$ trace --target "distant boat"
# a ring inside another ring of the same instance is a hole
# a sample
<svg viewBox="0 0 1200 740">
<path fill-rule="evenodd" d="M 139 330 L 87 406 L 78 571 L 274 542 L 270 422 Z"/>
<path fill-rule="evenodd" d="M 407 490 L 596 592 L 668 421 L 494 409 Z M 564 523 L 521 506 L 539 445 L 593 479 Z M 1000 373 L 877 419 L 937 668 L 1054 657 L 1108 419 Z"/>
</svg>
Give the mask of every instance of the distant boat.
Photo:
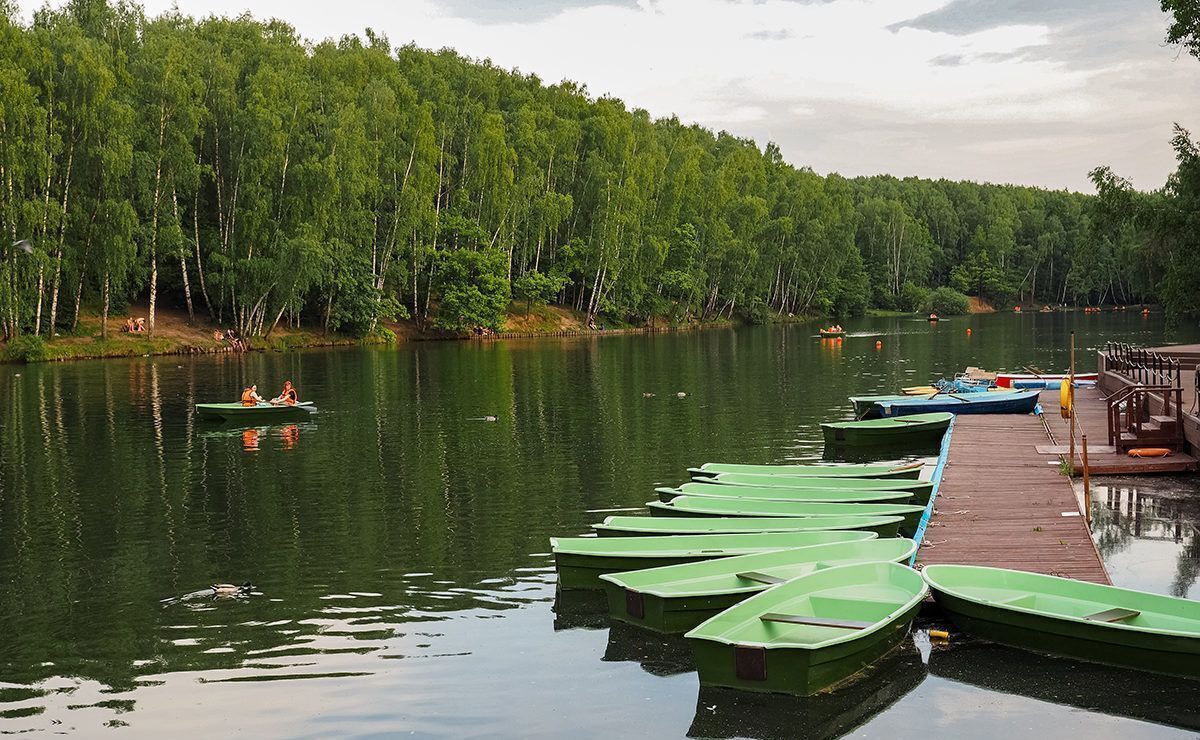
<svg viewBox="0 0 1200 740">
<path fill-rule="evenodd" d="M 908 635 L 911 623 L 929 591 L 918 572 L 892 562 L 843 565 L 822 570 L 779 584 L 717 614 L 686 634 L 692 646 L 701 685 L 717 685 L 744 690 L 811 695 L 852 676 L 890 652 Z"/>
<path fill-rule="evenodd" d="M 845 334 L 844 330 L 819 329 L 819 333 L 821 337 L 826 338 L 830 338 L 841 337 Z"/>
<path fill-rule="evenodd" d="M 940 320 L 940 318 L 937 314 L 933 313 L 931 313 L 928 317 L 928 321 L 931 322 L 936 322 Z"/>
</svg>

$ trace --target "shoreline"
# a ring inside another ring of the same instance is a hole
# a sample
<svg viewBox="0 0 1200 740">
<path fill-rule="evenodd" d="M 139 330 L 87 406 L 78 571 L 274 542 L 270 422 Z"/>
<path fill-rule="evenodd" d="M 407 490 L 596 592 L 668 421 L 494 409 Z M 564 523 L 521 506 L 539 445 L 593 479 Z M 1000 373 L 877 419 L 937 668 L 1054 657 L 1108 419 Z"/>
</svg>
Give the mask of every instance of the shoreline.
<svg viewBox="0 0 1200 740">
<path fill-rule="evenodd" d="M 602 329 L 573 328 L 553 330 L 502 331 L 479 335 L 462 335 L 430 331 L 419 331 L 409 324 L 389 324 L 384 331 L 362 337 L 339 335 L 324 336 L 306 331 L 295 331 L 268 338 L 250 337 L 248 349 L 240 350 L 214 340 L 199 342 L 167 337 L 132 336 L 125 333 L 115 333 L 108 338 L 75 336 L 62 336 L 50 341 L 36 335 L 23 335 L 0 346 L 0 364 L 25 364 L 132 358 L 274 352 L 353 346 L 383 346 L 414 342 L 437 342 L 441 341 L 486 342 L 515 339 L 577 338 L 682 332 L 734 327 L 738 322 L 724 320 L 676 325 L 664 324 L 649 326 Z M 193 327 L 197 332 L 205 329 Z"/>
</svg>

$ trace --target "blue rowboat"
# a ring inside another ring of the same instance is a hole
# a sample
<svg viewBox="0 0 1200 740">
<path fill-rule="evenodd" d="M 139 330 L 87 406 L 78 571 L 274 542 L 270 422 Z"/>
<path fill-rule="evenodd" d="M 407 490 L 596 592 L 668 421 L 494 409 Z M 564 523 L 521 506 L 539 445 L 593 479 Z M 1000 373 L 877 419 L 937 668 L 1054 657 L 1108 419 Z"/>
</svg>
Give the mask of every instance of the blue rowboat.
<svg viewBox="0 0 1200 740">
<path fill-rule="evenodd" d="M 957 414 L 1031 414 L 1038 402 L 1040 394 L 1038 390 L 1020 390 L 1022 391 L 969 394 L 944 394 L 932 397 L 911 397 L 878 401 L 873 405 L 879 416 L 890 417 L 937 412 L 947 412 Z"/>
</svg>

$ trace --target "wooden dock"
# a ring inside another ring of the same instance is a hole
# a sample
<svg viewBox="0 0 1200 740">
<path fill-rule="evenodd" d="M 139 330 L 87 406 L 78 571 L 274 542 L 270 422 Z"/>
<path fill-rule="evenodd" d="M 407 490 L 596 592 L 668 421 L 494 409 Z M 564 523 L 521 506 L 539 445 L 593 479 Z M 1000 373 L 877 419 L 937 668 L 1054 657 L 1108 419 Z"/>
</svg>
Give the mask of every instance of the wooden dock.
<svg viewBox="0 0 1200 740">
<path fill-rule="evenodd" d="M 1082 512 L 1070 479 L 1060 472 L 1058 458 L 1038 453 L 1038 446 L 1050 443 L 1042 418 L 1031 415 L 963 415 L 955 420 L 933 515 L 926 530 L 918 559 L 921 564 L 954 563 L 1011 568 L 1106 584 L 1110 582 Z"/>
<path fill-rule="evenodd" d="M 1075 469 L 1081 471 L 1083 467 L 1081 444 L 1082 435 L 1087 434 L 1089 455 L 1088 470 L 1091 475 L 1131 475 L 1188 472 L 1197 470 L 1198 462 L 1194 456 L 1185 452 L 1177 452 L 1167 457 L 1135 458 L 1119 452 L 1108 444 L 1107 405 L 1103 393 L 1096 387 L 1076 389 L 1075 398 L 1076 417 L 1078 426 L 1075 454 Z M 1037 450 L 1051 460 L 1057 455 L 1070 456 L 1070 423 L 1059 415 L 1059 391 L 1044 391 L 1040 399 L 1057 444 L 1043 443 Z"/>
</svg>

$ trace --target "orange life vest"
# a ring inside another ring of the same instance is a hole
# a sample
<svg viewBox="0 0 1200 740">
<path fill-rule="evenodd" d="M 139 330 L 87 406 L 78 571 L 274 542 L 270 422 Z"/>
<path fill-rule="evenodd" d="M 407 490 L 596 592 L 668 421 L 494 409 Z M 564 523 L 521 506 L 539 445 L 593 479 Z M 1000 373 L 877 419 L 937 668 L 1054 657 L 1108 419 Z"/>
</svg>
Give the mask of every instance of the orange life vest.
<svg viewBox="0 0 1200 740">
<path fill-rule="evenodd" d="M 249 388 L 245 388 L 240 399 L 243 406 L 256 406 L 257 402 L 253 396 L 253 391 Z"/>
<path fill-rule="evenodd" d="M 284 402 L 290 405 L 295 405 L 298 401 L 297 393 L 294 387 L 281 393 Z"/>
</svg>

